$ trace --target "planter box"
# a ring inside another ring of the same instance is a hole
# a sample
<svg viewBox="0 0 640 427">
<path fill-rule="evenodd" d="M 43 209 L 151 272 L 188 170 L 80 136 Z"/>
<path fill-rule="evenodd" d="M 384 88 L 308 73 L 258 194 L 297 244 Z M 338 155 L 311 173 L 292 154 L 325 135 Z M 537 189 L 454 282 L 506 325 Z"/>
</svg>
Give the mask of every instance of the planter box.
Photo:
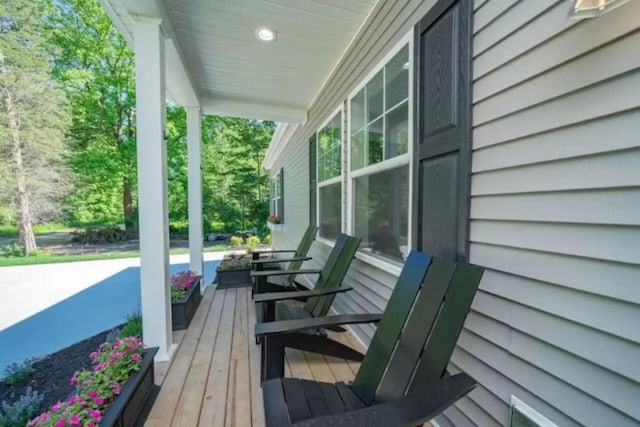
<svg viewBox="0 0 640 427">
<path fill-rule="evenodd" d="M 202 276 L 197 276 L 193 286 L 186 292 L 184 299 L 176 301 L 172 301 L 171 305 L 172 319 L 172 330 L 179 330 L 186 329 L 189 325 L 202 298 L 201 291 L 201 286 Z"/>
<path fill-rule="evenodd" d="M 154 356 L 158 349 L 156 348 L 148 348 L 143 350 L 143 354 L 142 363 L 139 371 L 133 373 L 123 387 L 121 393 L 109 408 L 100 423 L 100 427 L 123 427 L 140 426 L 144 423 L 155 397 L 156 386 L 154 384 Z"/>
<path fill-rule="evenodd" d="M 218 268 L 216 271 L 216 281 L 218 289 L 251 286 L 251 276 L 250 278 L 251 267 L 243 269 L 221 270 Z"/>
<path fill-rule="evenodd" d="M 278 232 L 282 232 L 283 230 L 283 224 L 275 224 L 268 222 L 267 221 L 267 226 L 271 231 Z"/>
</svg>

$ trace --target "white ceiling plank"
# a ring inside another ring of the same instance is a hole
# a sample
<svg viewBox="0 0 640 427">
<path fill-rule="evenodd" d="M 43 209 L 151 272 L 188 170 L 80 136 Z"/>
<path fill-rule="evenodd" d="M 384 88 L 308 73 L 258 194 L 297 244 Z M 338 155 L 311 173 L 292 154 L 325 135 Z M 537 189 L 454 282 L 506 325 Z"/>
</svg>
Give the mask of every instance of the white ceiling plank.
<svg viewBox="0 0 640 427">
<path fill-rule="evenodd" d="M 270 120 L 278 122 L 295 123 L 305 123 L 307 116 L 307 112 L 303 109 L 297 109 L 270 104 L 259 104 L 254 102 L 238 100 L 228 99 L 202 98 L 202 108 L 204 113 L 226 116 L 248 118 L 254 118 L 259 117 L 265 120 Z"/>
</svg>

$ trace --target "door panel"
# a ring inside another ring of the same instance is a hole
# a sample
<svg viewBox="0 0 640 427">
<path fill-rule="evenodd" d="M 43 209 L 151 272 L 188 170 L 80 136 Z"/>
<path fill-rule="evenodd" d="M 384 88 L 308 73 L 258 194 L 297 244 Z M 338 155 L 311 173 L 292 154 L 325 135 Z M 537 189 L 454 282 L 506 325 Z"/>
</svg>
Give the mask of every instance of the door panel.
<svg viewBox="0 0 640 427">
<path fill-rule="evenodd" d="M 415 51 L 414 72 L 416 79 L 414 86 L 416 127 L 414 169 L 413 218 L 413 247 L 432 255 L 449 259 L 466 260 L 468 249 L 468 221 L 470 180 L 471 114 L 471 0 L 440 0 L 416 26 L 414 47 Z"/>
</svg>

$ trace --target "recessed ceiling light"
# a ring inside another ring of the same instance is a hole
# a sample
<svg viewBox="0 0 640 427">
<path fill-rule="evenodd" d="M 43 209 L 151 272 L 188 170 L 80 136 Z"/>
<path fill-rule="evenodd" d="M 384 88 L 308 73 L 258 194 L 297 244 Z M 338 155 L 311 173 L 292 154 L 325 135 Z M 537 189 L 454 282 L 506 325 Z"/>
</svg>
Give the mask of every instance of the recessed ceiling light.
<svg viewBox="0 0 640 427">
<path fill-rule="evenodd" d="M 256 29 L 255 34 L 258 39 L 265 42 L 271 42 L 275 41 L 276 37 L 276 33 L 272 30 L 266 27 L 260 27 Z"/>
</svg>

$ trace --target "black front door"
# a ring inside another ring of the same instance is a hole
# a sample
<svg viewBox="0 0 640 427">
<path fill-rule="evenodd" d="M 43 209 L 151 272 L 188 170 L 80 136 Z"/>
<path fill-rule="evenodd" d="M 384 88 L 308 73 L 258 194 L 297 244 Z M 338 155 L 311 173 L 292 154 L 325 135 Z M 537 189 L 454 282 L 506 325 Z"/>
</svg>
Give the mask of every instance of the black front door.
<svg viewBox="0 0 640 427">
<path fill-rule="evenodd" d="M 468 253 L 468 226 L 471 142 L 471 82 L 472 0 L 440 0 L 415 27 L 414 58 L 415 141 L 413 184 L 413 242 L 417 249 L 432 255 L 454 260 L 466 260 Z"/>
</svg>

